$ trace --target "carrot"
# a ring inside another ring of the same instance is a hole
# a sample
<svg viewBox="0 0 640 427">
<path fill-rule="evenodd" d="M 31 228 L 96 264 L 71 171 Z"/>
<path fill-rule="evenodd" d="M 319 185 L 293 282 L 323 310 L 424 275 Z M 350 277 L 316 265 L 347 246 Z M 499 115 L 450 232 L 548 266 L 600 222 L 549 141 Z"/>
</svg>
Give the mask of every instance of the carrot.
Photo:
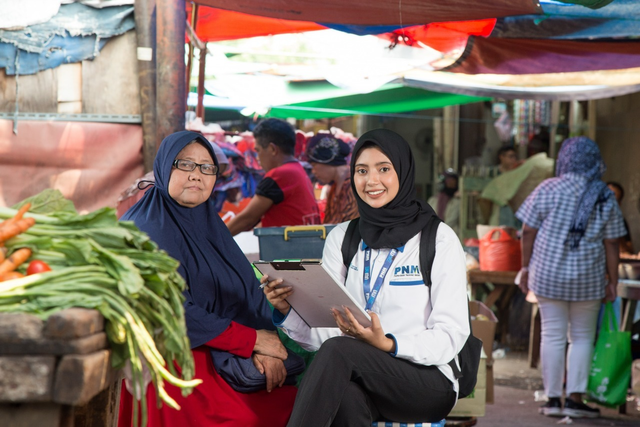
<svg viewBox="0 0 640 427">
<path fill-rule="evenodd" d="M 35 224 L 35 219 L 30 217 L 20 219 L 13 223 L 0 227 L 0 242 L 3 242 L 25 231 Z"/>
<path fill-rule="evenodd" d="M 1 263 L 5 260 L 7 251 L 7 249 L 1 242 L 0 245 L 0 263 Z"/>
<path fill-rule="evenodd" d="M 21 248 L 12 253 L 7 259 L 0 264 L 0 275 L 13 271 L 20 265 L 26 261 L 31 255 L 32 251 L 27 248 Z"/>
<path fill-rule="evenodd" d="M 5 226 L 7 226 L 18 221 L 23 218 L 23 216 L 28 210 L 31 206 L 31 202 L 27 202 L 21 207 L 13 217 L 6 220 L 1 223 L 0 224 L 0 229 Z"/>
<path fill-rule="evenodd" d="M 31 206 L 31 202 L 27 202 L 20 208 L 14 217 L 16 221 L 22 219 L 24 214 L 28 211 Z"/>
<path fill-rule="evenodd" d="M 25 277 L 25 275 L 19 272 L 15 271 L 12 271 L 7 273 L 0 275 L 0 282 L 5 281 L 21 278 Z"/>
</svg>

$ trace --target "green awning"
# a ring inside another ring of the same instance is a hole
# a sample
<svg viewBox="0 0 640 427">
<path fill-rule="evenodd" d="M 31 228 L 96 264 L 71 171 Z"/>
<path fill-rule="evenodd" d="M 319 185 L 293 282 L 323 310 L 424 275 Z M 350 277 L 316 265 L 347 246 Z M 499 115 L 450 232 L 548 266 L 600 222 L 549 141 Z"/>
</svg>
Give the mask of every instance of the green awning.
<svg viewBox="0 0 640 427">
<path fill-rule="evenodd" d="M 492 98 L 462 95 L 429 91 L 417 88 L 406 87 L 399 84 L 386 84 L 374 92 L 363 94 L 350 94 L 342 96 L 337 96 L 310 101 L 273 106 L 265 116 L 269 117 L 307 119 L 318 119 L 360 114 L 385 114 L 402 113 L 446 107 L 450 105 L 458 105 L 486 101 Z"/>
<path fill-rule="evenodd" d="M 257 113 L 262 116 L 270 117 L 304 119 L 320 119 L 362 114 L 393 114 L 440 108 L 447 106 L 479 102 L 492 99 L 485 97 L 437 92 L 419 88 L 406 86 L 399 83 L 387 83 L 368 93 L 360 93 L 356 90 L 337 87 L 325 80 L 303 81 L 288 81 L 280 77 L 270 76 L 231 75 L 218 77 L 205 83 L 207 91 L 204 102 L 205 108 L 246 110 L 251 114 Z M 192 93 L 188 105 L 195 105 L 195 94 Z"/>
</svg>

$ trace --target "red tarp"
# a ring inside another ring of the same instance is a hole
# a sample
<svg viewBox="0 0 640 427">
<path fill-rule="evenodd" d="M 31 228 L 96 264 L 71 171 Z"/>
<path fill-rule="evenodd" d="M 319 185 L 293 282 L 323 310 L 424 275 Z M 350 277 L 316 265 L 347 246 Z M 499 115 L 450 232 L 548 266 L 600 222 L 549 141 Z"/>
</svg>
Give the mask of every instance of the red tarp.
<svg viewBox="0 0 640 427">
<path fill-rule="evenodd" d="M 296 21 L 268 18 L 236 12 L 210 8 L 208 7 L 202 7 L 198 9 L 198 18 L 196 28 L 196 33 L 200 39 L 205 42 L 211 42 L 237 39 L 283 33 L 291 33 L 326 29 L 326 27 L 312 22 Z M 191 7 L 189 4 L 187 8 L 189 16 Z"/>
<path fill-rule="evenodd" d="M 576 41 L 554 40 L 477 38 L 470 37 L 467 48 L 459 60 L 451 66 L 443 70 L 456 73 L 475 74 L 523 74 L 556 73 L 603 70 L 613 70 L 640 67 L 640 42 L 619 41 L 607 42 Z"/>
<path fill-rule="evenodd" d="M 441 52 L 450 52 L 457 49 L 461 50 L 465 48 L 469 35 L 488 37 L 494 28 L 497 19 L 487 19 L 483 20 L 455 22 L 442 22 L 404 28 L 382 35 L 382 37 L 389 38 L 399 37 L 404 39 L 404 43 L 413 47 L 416 41 L 421 42 L 430 47 Z"/>
<path fill-rule="evenodd" d="M 18 135 L 12 134 L 13 122 L 8 120 L 0 120 L 0 205 L 10 206 L 47 188 L 57 189 L 73 202 L 79 212 L 87 212 L 106 206 L 115 207 L 117 199 L 122 191 L 143 174 L 142 157 L 142 127 L 137 125 L 79 122 L 41 121 L 21 121 L 18 125 Z"/>
<path fill-rule="evenodd" d="M 197 4 L 228 10 L 274 18 L 322 23 L 350 24 L 355 25 L 418 25 L 435 22 L 474 20 L 529 14 L 541 13 L 541 9 L 535 0 L 411 0 L 396 1 L 382 0 L 290 0 L 286 1 L 276 0 L 196 0 Z"/>
</svg>

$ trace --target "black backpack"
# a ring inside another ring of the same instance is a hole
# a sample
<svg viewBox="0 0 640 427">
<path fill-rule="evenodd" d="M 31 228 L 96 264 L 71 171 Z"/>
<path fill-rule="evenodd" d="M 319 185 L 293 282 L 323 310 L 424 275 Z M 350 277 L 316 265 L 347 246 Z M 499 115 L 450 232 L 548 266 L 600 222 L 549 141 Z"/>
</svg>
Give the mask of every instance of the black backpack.
<svg viewBox="0 0 640 427">
<path fill-rule="evenodd" d="M 471 394 L 475 388 L 482 349 L 482 341 L 471 333 L 467 339 L 463 347 L 458 354 L 460 369 L 456 365 L 455 360 L 451 360 L 449 364 L 459 382 L 459 390 L 458 397 L 463 398 Z M 434 215 L 427 223 L 422 231 L 420 245 L 420 267 L 425 285 L 431 290 L 431 270 L 435 256 L 435 246 L 437 228 L 441 220 Z M 358 249 L 361 238 L 358 225 L 359 217 L 349 222 L 341 248 L 344 266 L 346 266 L 348 275 L 350 264 Z M 469 313 L 469 322 L 471 331 L 471 319 Z"/>
</svg>

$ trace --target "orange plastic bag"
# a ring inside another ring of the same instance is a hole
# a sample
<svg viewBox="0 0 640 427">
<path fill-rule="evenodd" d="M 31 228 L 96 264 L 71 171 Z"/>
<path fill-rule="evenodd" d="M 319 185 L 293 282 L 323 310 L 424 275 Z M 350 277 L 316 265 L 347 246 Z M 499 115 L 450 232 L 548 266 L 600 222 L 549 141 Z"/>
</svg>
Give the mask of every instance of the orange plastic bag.
<svg viewBox="0 0 640 427">
<path fill-rule="evenodd" d="M 480 270 L 489 271 L 518 271 L 521 267 L 521 248 L 519 240 L 513 238 L 508 232 L 501 228 L 495 228 L 488 232 L 480 239 L 479 252 L 479 258 Z"/>
</svg>

